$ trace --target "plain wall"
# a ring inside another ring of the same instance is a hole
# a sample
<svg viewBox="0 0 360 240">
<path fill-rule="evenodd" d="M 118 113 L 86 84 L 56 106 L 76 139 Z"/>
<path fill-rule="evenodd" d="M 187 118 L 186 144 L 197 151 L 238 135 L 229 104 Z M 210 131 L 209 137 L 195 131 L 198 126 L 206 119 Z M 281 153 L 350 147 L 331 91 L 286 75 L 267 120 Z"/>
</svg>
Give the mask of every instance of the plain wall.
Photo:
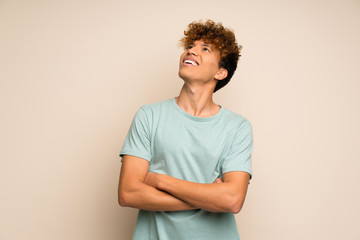
<svg viewBox="0 0 360 240">
<path fill-rule="evenodd" d="M 0 101 L 1 113 L 0 222 L 0 239 L 9 240 L 69 239 L 74 240 L 131 239 L 138 210 L 120 207 L 117 202 L 117 189 L 120 166 L 119 153 L 134 114 L 141 105 L 167 99 L 178 95 L 183 82 L 177 75 L 179 58 L 182 50 L 177 44 L 188 24 L 194 20 L 213 19 L 233 29 L 243 49 L 238 69 L 229 85 L 215 94 L 215 102 L 243 115 L 251 121 L 254 133 L 253 176 L 243 210 L 236 217 L 242 240 L 320 240 L 360 240 L 360 187 L 360 123 L 360 2 L 356 0 L 254 1 L 139 1 L 89 0 L 48 1 L 0 0 Z"/>
</svg>

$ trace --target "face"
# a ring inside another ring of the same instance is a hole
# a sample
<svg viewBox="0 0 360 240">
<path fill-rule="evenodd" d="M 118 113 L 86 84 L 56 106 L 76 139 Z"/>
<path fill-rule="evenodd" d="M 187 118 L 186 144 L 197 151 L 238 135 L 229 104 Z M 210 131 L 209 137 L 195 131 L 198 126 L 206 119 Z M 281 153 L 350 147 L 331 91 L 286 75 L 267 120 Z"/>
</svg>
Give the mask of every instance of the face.
<svg viewBox="0 0 360 240">
<path fill-rule="evenodd" d="M 217 80 L 221 80 L 226 77 L 227 72 L 224 68 L 219 68 L 220 55 L 220 51 L 213 46 L 212 44 L 208 44 L 201 40 L 198 40 L 188 47 L 180 57 L 179 76 L 185 81 L 200 81 L 204 83 Z"/>
</svg>

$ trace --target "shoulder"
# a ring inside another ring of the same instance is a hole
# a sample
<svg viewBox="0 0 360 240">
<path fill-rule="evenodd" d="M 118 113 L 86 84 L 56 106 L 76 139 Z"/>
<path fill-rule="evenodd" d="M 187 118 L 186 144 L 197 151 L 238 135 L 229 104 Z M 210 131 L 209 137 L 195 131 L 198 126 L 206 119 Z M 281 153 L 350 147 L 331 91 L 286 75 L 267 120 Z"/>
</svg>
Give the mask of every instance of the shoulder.
<svg viewBox="0 0 360 240">
<path fill-rule="evenodd" d="M 143 111 L 146 115 L 152 115 L 157 113 L 167 108 L 171 105 L 172 98 L 170 99 L 164 100 L 149 104 L 145 104 L 141 106 L 139 110 Z"/>
<path fill-rule="evenodd" d="M 237 129 L 244 127 L 250 127 L 251 129 L 251 124 L 249 120 L 247 118 L 240 114 L 234 112 L 224 107 L 223 121 L 227 121 L 225 122 L 232 127 L 232 128 Z"/>
<path fill-rule="evenodd" d="M 153 103 L 147 104 L 142 105 L 140 108 L 141 109 L 145 111 L 154 111 L 159 110 L 159 109 L 167 106 L 170 105 L 172 98 L 170 99 L 164 100 Z"/>
</svg>

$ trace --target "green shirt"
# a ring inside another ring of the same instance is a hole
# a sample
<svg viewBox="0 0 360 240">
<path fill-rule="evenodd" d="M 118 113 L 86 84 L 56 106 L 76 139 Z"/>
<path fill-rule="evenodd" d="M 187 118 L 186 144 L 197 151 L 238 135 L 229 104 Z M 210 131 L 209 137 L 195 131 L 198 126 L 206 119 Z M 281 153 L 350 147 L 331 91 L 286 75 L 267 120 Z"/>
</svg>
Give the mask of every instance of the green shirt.
<svg viewBox="0 0 360 240">
<path fill-rule="evenodd" d="M 251 155 L 253 148 L 252 128 L 250 122 L 245 118 L 221 106 L 218 113 L 210 117 L 202 118 L 191 115 L 182 110 L 175 102 L 175 97 L 165 101 L 142 106 L 136 113 L 119 156 L 132 155 L 150 161 L 149 171 L 168 175 L 185 180 L 200 183 L 212 183 L 216 178 L 229 171 L 247 171 L 252 177 L 251 164 Z M 192 240 L 239 239 L 235 218 L 232 213 L 215 213 L 203 210 L 171 211 L 153 211 L 139 210 L 135 231 L 133 239 L 138 240 L 158 240 Z"/>
</svg>

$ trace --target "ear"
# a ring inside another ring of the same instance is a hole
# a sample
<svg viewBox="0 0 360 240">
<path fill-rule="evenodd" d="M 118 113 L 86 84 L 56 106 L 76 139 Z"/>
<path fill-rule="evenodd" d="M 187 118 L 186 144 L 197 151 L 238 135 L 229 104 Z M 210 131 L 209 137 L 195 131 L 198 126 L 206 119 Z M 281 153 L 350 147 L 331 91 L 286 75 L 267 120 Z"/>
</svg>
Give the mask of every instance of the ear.
<svg viewBox="0 0 360 240">
<path fill-rule="evenodd" d="M 215 74 L 214 78 L 217 80 L 222 80 L 226 78 L 228 74 L 228 71 L 226 69 L 222 68 L 220 68 L 218 72 Z"/>
</svg>

